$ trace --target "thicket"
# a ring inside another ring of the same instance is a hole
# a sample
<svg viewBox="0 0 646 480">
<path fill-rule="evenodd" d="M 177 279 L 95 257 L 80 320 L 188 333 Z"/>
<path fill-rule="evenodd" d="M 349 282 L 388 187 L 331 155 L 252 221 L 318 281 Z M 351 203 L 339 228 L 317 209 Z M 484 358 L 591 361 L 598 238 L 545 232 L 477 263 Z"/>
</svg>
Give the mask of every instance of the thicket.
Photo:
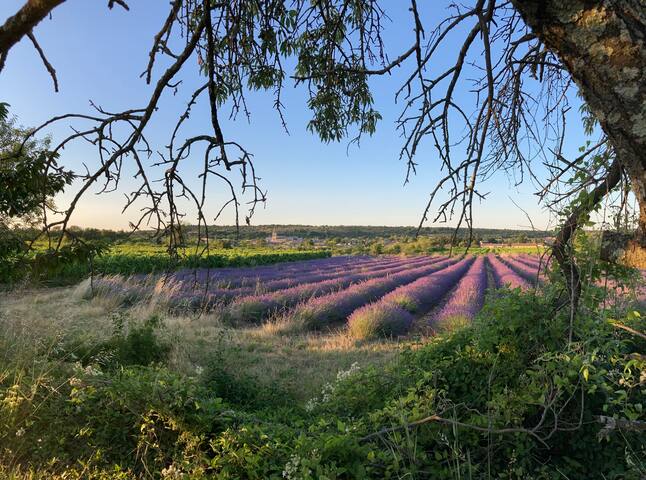
<svg viewBox="0 0 646 480">
<path fill-rule="evenodd" d="M 646 330 L 646 320 L 637 310 L 602 307 L 597 287 L 589 283 L 581 310 L 572 323 L 568 309 L 553 309 L 561 288 L 557 281 L 540 296 L 515 290 L 492 294 L 472 325 L 409 349 L 385 369 L 351 367 L 304 405 L 296 405 L 279 390 L 260 390 L 254 378 L 225 371 L 216 351 L 211 362 L 187 377 L 168 368 L 169 345 L 158 317 L 139 323 L 116 316 L 114 333 L 101 341 L 89 335 L 45 340 L 31 352 L 0 338 L 0 475 L 16 478 L 227 478 L 231 479 L 400 478 L 571 478 L 642 479 L 646 473 L 645 401 L 646 397 L 646 340 L 637 333 Z M 567 340 L 571 324 L 574 328 L 572 341 Z"/>
</svg>

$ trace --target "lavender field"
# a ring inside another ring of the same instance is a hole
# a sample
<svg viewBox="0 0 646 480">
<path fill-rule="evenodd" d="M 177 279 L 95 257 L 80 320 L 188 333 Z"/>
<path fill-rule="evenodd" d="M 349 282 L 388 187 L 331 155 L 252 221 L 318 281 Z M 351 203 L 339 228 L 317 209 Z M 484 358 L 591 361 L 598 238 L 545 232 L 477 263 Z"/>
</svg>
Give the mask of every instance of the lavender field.
<svg viewBox="0 0 646 480">
<path fill-rule="evenodd" d="M 125 303 L 149 301 L 173 311 L 214 311 L 232 325 L 252 325 L 271 324 L 276 331 L 287 332 L 324 331 L 345 327 L 353 338 L 386 337 L 404 335 L 414 330 L 431 332 L 470 322 L 483 306 L 487 289 L 518 288 L 524 291 L 539 288 L 546 280 L 545 264 L 538 257 L 526 254 L 499 256 L 489 254 L 478 256 L 468 255 L 464 257 L 432 256 L 399 257 L 395 256 L 344 256 L 246 268 L 202 269 L 182 270 L 163 276 L 138 275 L 130 277 L 104 276 L 93 283 L 94 294 L 118 299 Z"/>
</svg>

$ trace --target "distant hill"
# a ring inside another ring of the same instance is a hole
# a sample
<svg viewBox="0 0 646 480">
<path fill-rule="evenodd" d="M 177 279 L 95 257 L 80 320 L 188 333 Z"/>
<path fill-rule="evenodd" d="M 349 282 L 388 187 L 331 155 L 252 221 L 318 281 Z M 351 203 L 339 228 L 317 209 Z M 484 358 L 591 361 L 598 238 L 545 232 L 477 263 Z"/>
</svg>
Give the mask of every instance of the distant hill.
<svg viewBox="0 0 646 480">
<path fill-rule="evenodd" d="M 238 231 L 235 226 L 209 226 L 209 237 L 216 239 L 262 240 L 272 236 L 273 232 L 282 237 L 297 237 L 305 239 L 313 239 L 326 240 L 336 238 L 368 239 L 414 237 L 418 228 L 410 226 L 360 226 L 294 225 L 255 225 L 251 226 L 241 226 Z M 486 241 L 514 240 L 523 237 L 527 239 L 535 239 L 553 236 L 553 231 L 478 228 L 473 231 L 475 239 Z M 131 241 L 149 239 L 153 232 L 144 230 L 133 233 L 122 231 L 117 231 L 93 229 L 86 229 L 75 227 L 76 231 L 82 231 L 84 235 L 96 238 L 124 239 L 128 237 Z M 451 236 L 455 230 L 450 227 L 425 227 L 420 232 L 420 236 Z M 186 238 L 197 237 L 198 231 L 197 226 L 188 225 L 183 227 Z M 458 238 L 467 237 L 467 229 L 461 229 L 458 233 Z"/>
</svg>

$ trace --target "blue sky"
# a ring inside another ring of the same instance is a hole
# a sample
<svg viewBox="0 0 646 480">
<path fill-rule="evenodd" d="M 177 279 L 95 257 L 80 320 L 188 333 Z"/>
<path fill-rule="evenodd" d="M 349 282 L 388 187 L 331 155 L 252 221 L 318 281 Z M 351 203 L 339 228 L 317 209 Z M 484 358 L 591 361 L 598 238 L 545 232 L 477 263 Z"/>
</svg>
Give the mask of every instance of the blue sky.
<svg viewBox="0 0 646 480">
<path fill-rule="evenodd" d="M 290 135 L 285 134 L 275 113 L 271 94 L 250 94 L 251 124 L 242 115 L 235 121 L 223 121 L 224 135 L 244 145 L 255 157 L 256 167 L 269 196 L 266 207 L 258 210 L 253 222 L 257 224 L 277 223 L 331 225 L 417 225 L 431 189 L 440 176 L 438 159 L 429 141 L 418 154 L 418 175 L 404 187 L 405 163 L 398 159 L 402 141 L 393 123 L 402 109 L 393 99 L 398 84 L 396 76 L 374 79 L 373 88 L 376 106 L 383 118 L 374 137 L 364 137 L 359 147 L 342 143 L 325 144 L 305 129 L 311 113 L 306 108 L 306 91 L 288 85 L 283 98 Z M 61 93 L 53 93 L 51 81 L 29 42 L 24 40 L 12 50 L 0 78 L 0 101 L 7 101 L 22 125 L 33 126 L 54 115 L 69 112 L 89 113 L 91 100 L 111 111 L 144 105 L 151 89 L 139 76 L 145 67 L 152 39 L 167 14 L 167 2 L 160 0 L 130 0 L 130 13 L 116 7 L 111 11 L 106 8 L 107 1 L 69 0 L 54 11 L 52 20 L 44 20 L 34 32 L 58 73 Z M 552 220 L 537 204 L 530 183 L 516 188 L 504 173 L 490 179 L 481 189 L 491 192 L 487 200 L 474 208 L 475 227 L 528 228 L 529 223 L 524 213 L 511 202 L 510 197 L 529 213 L 536 227 L 554 226 Z M 120 215 L 127 183 L 122 191 L 105 196 L 90 195 L 73 216 L 72 224 L 108 228 L 125 228 L 133 215 Z M 189 90 L 182 90 L 176 97 L 166 93 L 160 111 L 146 133 L 158 148 L 163 148 L 179 111 L 184 107 Z M 390 13 L 392 20 L 386 27 L 385 38 L 391 52 L 403 51 L 414 42 L 407 9 L 396 7 Z M 64 151 L 63 162 L 71 168 L 79 168 L 80 163 L 97 164 L 96 154 L 88 145 L 78 144 Z M 209 120 L 206 109 L 197 107 L 188 128 L 202 134 Z M 4 0 L 0 5 L 0 22 L 17 10 L 24 0 Z M 433 2 L 434 8 L 426 7 L 425 18 L 434 24 L 444 13 L 442 2 Z M 193 60 L 182 77 L 187 85 L 197 84 L 197 66 Z M 585 140 L 576 128 L 566 147 L 572 152 Z M 214 187 L 209 211 L 213 216 L 219 207 L 220 187 Z M 49 132 L 56 138 L 68 131 L 61 126 Z M 69 193 L 56 200 L 62 207 L 69 198 Z M 232 215 L 227 215 L 220 223 L 231 223 Z M 446 61 L 452 61 L 455 52 L 447 52 Z M 195 174 L 188 165 L 184 174 Z"/>
</svg>

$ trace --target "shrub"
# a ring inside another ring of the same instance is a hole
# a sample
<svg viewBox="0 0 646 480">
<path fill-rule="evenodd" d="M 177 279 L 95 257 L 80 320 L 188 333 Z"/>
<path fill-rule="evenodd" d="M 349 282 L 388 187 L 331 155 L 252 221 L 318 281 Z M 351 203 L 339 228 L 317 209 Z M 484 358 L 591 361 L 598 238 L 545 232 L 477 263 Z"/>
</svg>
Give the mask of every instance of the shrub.
<svg viewBox="0 0 646 480">
<path fill-rule="evenodd" d="M 115 352 L 117 362 L 122 365 L 149 365 L 153 363 L 161 362 L 165 360 L 170 350 L 170 344 L 161 340 L 157 334 L 157 332 L 162 325 L 160 317 L 153 315 L 140 324 L 130 324 L 130 328 L 126 329 L 123 321 L 123 317 L 119 316 L 115 318 L 115 330 L 112 338 L 108 343 L 107 348 Z"/>
<path fill-rule="evenodd" d="M 181 375 L 158 363 L 125 366 L 136 347 L 155 352 L 148 339 L 158 342 L 156 321 L 131 326 L 127 317 L 116 322 L 114 340 L 88 343 L 85 365 L 40 356 L 23 368 L 5 363 L 8 356 L 0 356 L 0 473 L 31 478 L 217 478 L 230 479 L 313 478 L 490 478 L 507 479 L 596 478 L 638 480 L 645 476 L 646 443 L 642 433 L 599 423 L 602 416 L 619 423 L 644 422 L 645 340 L 612 323 L 640 332 L 646 330 L 646 321 L 638 312 L 628 312 L 620 319 L 607 318 L 607 312 L 588 307 L 575 321 L 573 341 L 568 342 L 569 312 L 552 308 L 554 299 L 505 289 L 492 295 L 472 325 L 405 351 L 398 360 L 384 367 L 352 368 L 342 372 L 304 407 L 290 404 L 290 398 L 271 399 L 256 380 L 239 374 L 218 349 L 200 377 Z M 128 347 L 111 346 L 121 368 L 104 367 L 90 360 L 110 342 L 124 342 Z M 155 355 L 147 354 L 135 360 L 147 362 Z"/>
<path fill-rule="evenodd" d="M 384 477 L 411 475 L 419 468 L 432 478 L 454 478 L 461 472 L 471 472 L 472 477 L 517 478 L 555 478 L 562 475 L 572 478 L 642 478 L 646 470 L 640 459 L 646 454 L 646 445 L 642 432 L 605 429 L 598 419 L 604 416 L 631 422 L 645 420 L 643 381 L 646 376 L 646 362 L 642 354 L 646 345 L 639 337 L 616 330 L 599 311 L 582 318 L 576 323 L 575 342 L 567 343 L 568 311 L 554 311 L 549 300 L 516 290 L 495 294 L 477 317 L 475 325 L 437 339 L 419 349 L 407 351 L 402 362 L 380 374 L 398 378 L 400 390 L 392 389 L 386 393 L 370 386 L 384 383 L 360 372 L 351 382 L 338 385 L 322 410 L 338 416 L 346 404 L 356 404 L 358 384 L 366 405 L 383 405 L 362 413 L 362 436 L 386 428 L 389 433 L 372 437 L 377 446 L 383 437 L 391 452 L 382 472 Z M 621 321 L 637 331 L 645 331 L 646 323 L 639 314 L 630 313 Z M 442 420 L 423 420 L 419 427 L 407 427 L 413 422 L 436 415 Z"/>
<path fill-rule="evenodd" d="M 122 312 L 113 316 L 113 331 L 111 336 L 104 340 L 75 335 L 71 338 L 63 340 L 51 353 L 52 357 L 74 362 L 79 361 L 83 366 L 98 364 L 105 368 L 115 368 L 121 366 L 140 365 L 144 366 L 165 361 L 171 348 L 170 343 L 162 338 L 159 333 L 163 325 L 159 317 L 154 315 L 139 323 L 134 321 Z"/>
</svg>

